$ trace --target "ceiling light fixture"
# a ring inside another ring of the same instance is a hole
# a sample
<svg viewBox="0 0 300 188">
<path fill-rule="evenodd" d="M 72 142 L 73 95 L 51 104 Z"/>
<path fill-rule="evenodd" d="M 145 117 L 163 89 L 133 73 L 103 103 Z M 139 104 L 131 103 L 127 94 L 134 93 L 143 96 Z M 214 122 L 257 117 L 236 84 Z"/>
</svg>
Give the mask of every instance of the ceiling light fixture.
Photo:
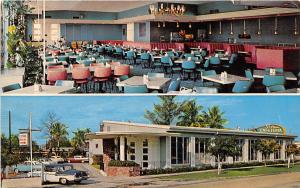
<svg viewBox="0 0 300 188">
<path fill-rule="evenodd" d="M 209 23 L 209 33 L 208 31 L 209 35 L 212 35 L 212 30 L 211 23 Z"/>
<path fill-rule="evenodd" d="M 274 25 L 275 23 L 274 30 L 274 35 L 278 35 L 278 19 L 279 18 L 275 17 L 275 20 L 274 23 L 275 21 Z"/>
<path fill-rule="evenodd" d="M 160 28 L 161 26 L 160 27 L 160 23 L 159 21 L 157 27 Z"/>
<path fill-rule="evenodd" d="M 260 35 L 261 35 L 261 19 L 259 17 L 258 22 L 258 30 L 257 34 Z"/>
<path fill-rule="evenodd" d="M 186 10 L 186 9 L 184 5 L 180 5 L 178 4 L 177 6 L 173 4 L 170 5 L 172 6 L 168 6 L 168 3 L 165 7 L 163 3 L 161 3 L 158 9 L 155 5 L 150 5 L 149 8 L 149 13 L 153 15 L 170 15 L 181 16 L 185 14 Z"/>
<path fill-rule="evenodd" d="M 247 34 L 246 29 L 246 20 L 244 18 L 243 25 L 243 34 L 246 35 Z"/>
<path fill-rule="evenodd" d="M 165 27 L 166 26 L 164 21 L 163 23 L 163 27 Z"/>
<path fill-rule="evenodd" d="M 192 28 L 192 25 L 190 21 L 189 26 L 189 28 Z"/>
<path fill-rule="evenodd" d="M 233 29 L 233 22 L 231 20 L 230 29 L 230 35 L 233 35 L 234 34 Z"/>
<path fill-rule="evenodd" d="M 298 25 L 298 20 L 297 16 L 295 16 L 294 21 L 295 26 L 294 31 L 294 35 L 298 35 L 299 34 Z"/>
<path fill-rule="evenodd" d="M 176 26 L 178 29 L 180 26 L 178 20 Z"/>
<path fill-rule="evenodd" d="M 221 36 L 222 32 L 222 22 L 220 20 L 219 25 L 219 33 Z"/>
</svg>

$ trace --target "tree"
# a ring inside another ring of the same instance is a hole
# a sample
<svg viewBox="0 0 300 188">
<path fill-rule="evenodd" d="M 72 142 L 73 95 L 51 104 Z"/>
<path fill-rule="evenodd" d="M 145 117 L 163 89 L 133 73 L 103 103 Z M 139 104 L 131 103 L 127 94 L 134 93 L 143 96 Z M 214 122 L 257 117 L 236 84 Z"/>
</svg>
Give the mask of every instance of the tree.
<svg viewBox="0 0 300 188">
<path fill-rule="evenodd" d="M 290 143 L 292 144 L 288 144 L 286 148 L 286 152 L 288 159 L 288 168 L 290 168 L 290 164 L 291 156 L 294 162 L 294 155 L 298 153 L 299 151 L 299 150 L 296 144 Z"/>
<path fill-rule="evenodd" d="M 218 137 L 220 136 L 213 138 L 208 145 L 208 151 L 211 155 L 216 157 L 217 158 L 218 168 L 218 176 L 221 172 L 222 168 L 222 161 L 226 160 L 226 157 L 230 156 L 234 157 L 239 155 L 241 150 L 240 151 L 240 146 L 236 144 L 236 139 L 233 137 Z"/>
<path fill-rule="evenodd" d="M 85 128 L 87 129 L 78 129 L 74 132 L 73 133 L 74 135 L 72 139 L 71 140 L 71 144 L 75 151 L 77 151 L 81 153 L 82 155 L 84 151 L 84 149 L 86 146 L 85 138 L 85 134 L 89 133 L 91 132 L 89 128 Z"/>
<path fill-rule="evenodd" d="M 147 110 L 146 111 L 144 117 L 149 120 L 152 124 L 167 125 L 171 125 L 176 118 L 177 118 L 181 111 L 180 106 L 181 108 L 181 103 L 175 101 L 176 96 L 159 96 L 160 102 L 162 103 L 158 104 L 154 104 L 154 108 L 152 112 Z"/>
<path fill-rule="evenodd" d="M 261 152 L 264 158 L 264 163 L 266 167 L 266 162 L 267 158 L 270 154 L 275 152 L 278 149 L 280 149 L 280 145 L 275 141 L 277 140 L 271 139 L 260 139 L 262 140 L 257 140 L 257 141 L 254 146 L 256 150 Z"/>
<path fill-rule="evenodd" d="M 229 123 L 228 122 L 223 116 L 224 116 L 224 112 L 221 112 L 219 106 L 214 106 L 210 108 L 209 108 L 207 112 L 205 111 L 203 111 L 203 125 L 206 127 L 212 128 L 223 129 L 225 124 Z"/>
<path fill-rule="evenodd" d="M 61 123 L 55 113 L 50 113 L 52 112 L 48 113 L 47 119 L 43 121 L 44 128 L 43 132 L 44 131 L 48 139 L 47 145 L 49 148 L 49 153 L 51 153 L 54 147 L 57 156 L 58 152 L 58 151 L 61 146 L 61 143 L 65 143 L 67 139 L 68 134 L 67 129 L 68 128 L 65 124 Z"/>
<path fill-rule="evenodd" d="M 194 99 L 192 100 L 184 101 L 181 105 L 181 112 L 179 116 L 178 115 L 178 120 L 177 125 L 180 126 L 190 126 L 197 127 L 201 126 L 201 116 L 200 111 L 204 108 L 200 105 L 197 105 L 196 100 Z"/>
</svg>

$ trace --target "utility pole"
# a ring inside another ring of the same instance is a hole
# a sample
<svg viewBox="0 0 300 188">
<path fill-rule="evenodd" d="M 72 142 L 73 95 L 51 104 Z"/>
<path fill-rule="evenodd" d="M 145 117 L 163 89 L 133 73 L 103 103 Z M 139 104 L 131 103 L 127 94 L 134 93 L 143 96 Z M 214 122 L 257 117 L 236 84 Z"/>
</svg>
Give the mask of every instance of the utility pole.
<svg viewBox="0 0 300 188">
<path fill-rule="evenodd" d="M 12 154 L 12 147 L 11 132 L 11 111 L 9 111 L 9 153 Z"/>
<path fill-rule="evenodd" d="M 31 171 L 31 177 L 33 173 L 33 163 L 32 165 L 33 159 L 33 150 L 32 146 L 33 148 L 32 139 L 32 132 L 39 132 L 42 130 L 38 129 L 32 129 L 32 114 L 30 111 L 29 116 L 29 129 L 18 129 L 21 131 L 25 131 L 29 132 L 29 136 L 30 144 L 29 142 L 30 148 L 30 155 Z"/>
</svg>

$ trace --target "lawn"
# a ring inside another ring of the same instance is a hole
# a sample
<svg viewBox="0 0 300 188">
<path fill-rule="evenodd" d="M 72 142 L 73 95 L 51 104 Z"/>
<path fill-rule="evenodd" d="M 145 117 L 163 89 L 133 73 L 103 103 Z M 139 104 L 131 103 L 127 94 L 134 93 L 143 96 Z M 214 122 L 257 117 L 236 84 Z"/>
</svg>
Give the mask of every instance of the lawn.
<svg viewBox="0 0 300 188">
<path fill-rule="evenodd" d="M 100 165 L 98 164 L 92 164 L 94 165 L 90 165 L 99 170 L 100 170 Z"/>
<path fill-rule="evenodd" d="M 173 175 L 161 177 L 159 178 L 166 180 L 176 180 L 191 181 L 208 179 L 217 178 L 230 178 L 247 176 L 260 175 L 267 175 L 283 173 L 296 172 L 300 172 L 300 165 L 295 165 L 288 169 L 286 166 L 282 166 L 264 167 L 256 167 L 244 169 L 223 170 L 222 172 L 223 173 L 218 176 L 216 171 L 212 172 L 208 172 L 188 173 L 180 175 Z"/>
</svg>

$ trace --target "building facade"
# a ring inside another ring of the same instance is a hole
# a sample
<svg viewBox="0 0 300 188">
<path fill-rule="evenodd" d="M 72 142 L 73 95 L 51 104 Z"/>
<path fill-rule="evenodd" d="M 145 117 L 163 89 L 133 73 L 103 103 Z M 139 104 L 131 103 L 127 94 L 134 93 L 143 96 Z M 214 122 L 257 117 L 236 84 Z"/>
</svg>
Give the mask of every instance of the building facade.
<svg viewBox="0 0 300 188">
<path fill-rule="evenodd" d="M 272 161 L 281 160 L 286 160 L 286 153 L 285 151 L 287 144 L 292 143 L 296 136 L 285 134 L 284 128 L 278 125 L 267 125 L 262 128 L 247 131 L 223 129 L 200 128 L 157 125 L 151 125 L 122 122 L 104 121 L 100 131 L 101 132 L 91 133 L 86 136 L 89 141 L 89 155 L 92 163 L 92 155 L 103 155 L 104 172 L 109 160 L 134 161 L 139 164 L 144 169 L 166 168 L 181 167 L 187 166 L 194 167 L 206 164 L 215 165 L 216 159 L 206 151 L 211 139 L 219 136 L 224 137 L 235 137 L 237 145 L 241 148 L 241 155 L 236 157 L 227 157 L 225 163 L 242 162 L 264 161 L 263 156 L 260 152 L 255 150 L 255 142 L 259 139 L 275 139 L 281 147 L 265 159 Z M 264 132 L 257 132 L 262 130 Z"/>
</svg>

